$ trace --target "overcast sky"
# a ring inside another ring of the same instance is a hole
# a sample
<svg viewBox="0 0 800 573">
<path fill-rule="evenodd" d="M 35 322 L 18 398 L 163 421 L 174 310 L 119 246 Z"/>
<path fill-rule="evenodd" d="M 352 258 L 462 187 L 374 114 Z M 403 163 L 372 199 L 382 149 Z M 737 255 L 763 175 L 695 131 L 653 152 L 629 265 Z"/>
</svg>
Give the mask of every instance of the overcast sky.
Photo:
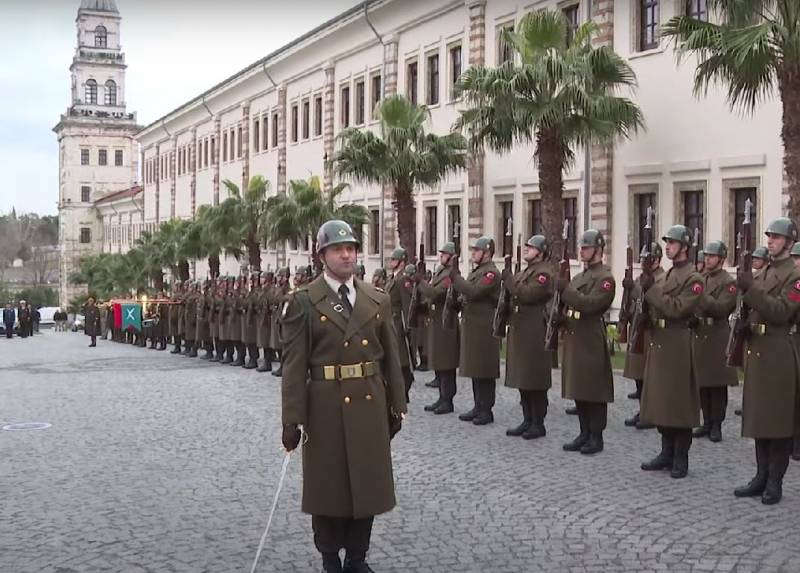
<svg viewBox="0 0 800 573">
<path fill-rule="evenodd" d="M 277 48 L 360 2 L 350 0 L 117 0 L 122 20 L 121 39 L 127 62 L 126 101 L 129 111 L 136 111 L 139 124 L 145 125 Z M 58 167 L 56 135 L 51 131 L 69 104 L 70 82 L 69 68 L 76 44 L 75 18 L 81 0 L 0 0 L 0 167 L 0 213 L 10 211 L 13 205 L 20 212 L 57 213 Z"/>
</svg>

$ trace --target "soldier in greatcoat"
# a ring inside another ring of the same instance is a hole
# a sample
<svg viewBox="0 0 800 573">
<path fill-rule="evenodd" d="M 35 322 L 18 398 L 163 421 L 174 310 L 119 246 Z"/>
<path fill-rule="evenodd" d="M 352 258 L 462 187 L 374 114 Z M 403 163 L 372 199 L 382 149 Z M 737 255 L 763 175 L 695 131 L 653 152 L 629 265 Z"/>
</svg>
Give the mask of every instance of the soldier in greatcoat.
<svg viewBox="0 0 800 573">
<path fill-rule="evenodd" d="M 282 350 L 283 346 L 280 331 L 280 310 L 288 298 L 290 287 L 290 271 L 289 267 L 284 267 L 278 270 L 277 280 L 277 284 L 272 297 L 273 303 L 273 319 L 271 337 L 272 345 L 276 355 L 277 360 L 281 363 L 277 369 L 273 370 L 272 375 L 278 377 L 282 377 Z"/>
<path fill-rule="evenodd" d="M 212 282 L 207 280 L 203 283 L 202 292 L 198 292 L 196 306 L 196 332 L 195 336 L 196 344 L 196 350 L 203 348 L 205 352 L 202 358 L 206 360 L 211 360 L 213 349 L 213 345 L 210 341 L 210 335 L 209 320 Z"/>
<path fill-rule="evenodd" d="M 742 268 L 737 274 L 737 288 L 743 293 L 743 301 L 750 309 L 749 321 L 750 325 L 745 357 L 742 418 L 742 436 L 755 439 L 756 474 L 748 484 L 733 491 L 737 497 L 761 496 L 762 503 L 766 505 L 776 504 L 781 500 L 783 479 L 787 470 L 793 445 L 793 436 L 797 434 L 800 423 L 800 412 L 798 406 L 798 386 L 800 382 L 800 365 L 798 361 L 798 349 L 794 340 L 795 322 L 800 310 L 800 271 L 790 258 L 790 252 L 798 237 L 797 228 L 789 218 L 781 217 L 771 222 L 765 231 L 771 262 L 756 276 Z"/>
<path fill-rule="evenodd" d="M 218 277 L 212 281 L 211 288 L 209 294 L 209 310 L 208 315 L 209 335 L 209 339 L 211 350 L 210 362 L 218 362 L 222 359 L 219 332 L 219 316 L 221 301 L 221 297 L 220 290 L 223 284 L 220 278 Z"/>
<path fill-rule="evenodd" d="M 100 325 L 100 314 L 95 302 L 95 298 L 90 296 L 87 301 L 84 307 L 84 314 L 85 320 L 84 327 L 85 335 L 90 336 L 90 342 L 89 347 L 96 347 L 96 340 L 99 335 L 101 330 Z"/>
<path fill-rule="evenodd" d="M 455 254 L 455 243 L 447 242 L 439 250 L 439 264 L 429 281 L 411 265 L 407 266 L 407 274 L 412 273 L 424 298 L 427 309 L 425 316 L 420 318 L 424 323 L 417 330 L 418 335 L 422 333 L 427 335 L 428 366 L 434 371 L 439 381 L 439 399 L 423 409 L 438 414 L 453 413 L 453 399 L 457 392 L 456 373 L 459 363 L 459 351 L 460 341 L 458 320 L 453 321 L 452 328 L 445 328 L 443 321 L 443 313 L 448 290 L 452 285 L 451 268 Z"/>
<path fill-rule="evenodd" d="M 272 368 L 273 353 L 270 340 L 271 330 L 271 326 L 272 304 L 271 299 L 274 280 L 274 273 L 271 271 L 266 271 L 261 277 L 260 281 L 261 285 L 257 302 L 257 347 L 263 350 L 263 359 L 257 368 L 257 372 L 271 372 Z"/>
<path fill-rule="evenodd" d="M 411 357 L 410 333 L 407 322 L 413 288 L 413 282 L 411 278 L 405 271 L 408 258 L 407 251 L 402 248 L 396 248 L 391 255 L 389 262 L 389 267 L 392 274 L 385 280 L 383 285 L 374 285 L 380 288 L 384 288 L 391 300 L 393 321 L 399 345 L 399 355 L 406 391 L 406 401 L 409 402 L 409 391 L 414 380 Z"/>
<path fill-rule="evenodd" d="M 258 368 L 259 352 L 257 342 L 257 324 L 258 302 L 260 296 L 259 287 L 260 287 L 259 278 L 260 273 L 253 273 L 250 278 L 250 288 L 244 299 L 244 312 L 242 318 L 242 342 L 246 349 L 248 358 L 243 367 L 246 369 L 254 369 Z"/>
<path fill-rule="evenodd" d="M 304 433 L 302 511 L 311 514 L 315 545 L 322 555 L 324 572 L 368 573 L 372 571 L 366 562 L 374 516 L 390 511 L 396 505 L 390 441 L 401 426 L 401 420 L 406 410 L 405 393 L 389 296 L 353 276 L 359 242 L 349 225 L 342 221 L 329 221 L 320 228 L 318 238 L 320 256 L 325 268 L 324 273 L 292 293 L 282 309 L 281 327 L 284 344 L 282 392 L 283 445 L 290 452 L 301 444 L 301 426 Z M 340 559 L 340 550 L 345 549 L 344 565 Z"/>
<path fill-rule="evenodd" d="M 181 283 L 175 283 L 171 298 L 172 304 L 170 305 L 169 318 L 169 331 L 174 347 L 170 354 L 178 354 L 182 352 L 181 343 L 182 343 L 179 324 L 181 309 L 181 305 L 183 297 L 183 289 Z"/>
<path fill-rule="evenodd" d="M 552 265 L 547 261 L 550 251 L 548 242 L 543 235 L 534 235 L 526 242 L 523 257 L 527 264 L 526 268 L 515 275 L 507 267 L 502 274 L 502 282 L 511 295 L 511 310 L 507 339 L 507 353 L 505 386 L 519 390 L 523 419 L 520 425 L 505 432 L 509 436 L 521 436 L 525 439 L 535 439 L 547 435 L 544 423 L 548 407 L 547 393 L 551 386 L 551 352 L 544 350 L 546 306 L 552 298 L 554 286 Z"/>
<path fill-rule="evenodd" d="M 576 438 L 562 447 L 566 451 L 579 451 L 583 454 L 590 455 L 602 451 L 604 447 L 603 435 L 607 422 L 607 404 L 614 401 L 613 380 L 609 350 L 606 335 L 605 314 L 613 302 L 615 293 L 615 282 L 610 269 L 602 263 L 605 244 L 604 236 L 598 230 L 590 229 L 583 233 L 579 244 L 581 261 L 585 264 L 584 270 L 569 281 L 561 277 L 556 280 L 556 287 L 561 293 L 561 299 L 566 308 L 566 316 L 563 331 L 562 398 L 574 400 L 578 413 L 580 432 Z"/>
<path fill-rule="evenodd" d="M 184 351 L 184 355 L 190 357 L 197 357 L 197 351 L 198 341 L 196 340 L 197 328 L 197 308 L 199 296 L 199 283 L 192 281 L 189 293 L 184 304 L 185 326 L 186 347 Z"/>
<path fill-rule="evenodd" d="M 500 350 L 500 340 L 492 335 L 492 323 L 500 292 L 500 273 L 492 260 L 495 250 L 494 239 L 484 236 L 477 239 L 471 246 L 471 261 L 474 267 L 466 279 L 460 275 L 458 268 L 454 266 L 450 269 L 454 287 L 463 302 L 463 308 L 461 314 L 461 334 L 459 368 L 459 375 L 472 379 L 474 405 L 472 409 L 460 415 L 459 420 L 471 422 L 476 425 L 485 425 L 494 422 L 492 409 L 495 403 L 496 381 L 499 376 Z"/>
<path fill-rule="evenodd" d="M 229 324 L 230 320 L 229 316 L 232 312 L 232 308 L 234 303 L 234 284 L 235 278 L 229 275 L 225 278 L 225 283 L 219 314 L 219 332 L 221 340 L 221 346 L 225 354 L 220 361 L 221 364 L 231 364 L 234 359 L 234 346 L 229 334 L 230 329 Z"/>
<path fill-rule="evenodd" d="M 661 451 L 655 458 L 640 465 L 644 471 L 669 470 L 672 478 L 684 478 L 688 471 L 688 459 L 692 438 L 692 428 L 699 424 L 700 399 L 698 385 L 692 362 L 692 349 L 694 317 L 704 290 L 704 279 L 695 269 L 689 257 L 692 235 L 685 225 L 673 225 L 663 237 L 667 256 L 672 262 L 672 267 L 661 282 L 655 285 L 653 275 L 642 278 L 641 284 L 645 299 L 650 307 L 652 326 L 646 362 L 641 407 L 641 419 L 656 425 L 661 436 Z"/>
<path fill-rule="evenodd" d="M 735 281 L 724 268 L 728 253 L 726 245 L 721 241 L 711 241 L 704 249 L 705 256 L 704 289 L 696 311 L 697 321 L 692 342 L 692 361 L 699 388 L 701 408 L 703 416 L 703 425 L 692 432 L 694 437 L 708 437 L 713 442 L 719 442 L 722 438 L 721 427 L 725 417 L 728 402 L 728 386 L 738 386 L 738 374 L 736 368 L 726 367 L 726 349 L 730 333 L 729 316 L 736 306 L 737 292 Z"/>
<path fill-rule="evenodd" d="M 624 367 L 623 376 L 634 380 L 636 385 L 636 391 L 627 397 L 636 399 L 641 403 L 641 396 L 647 352 L 649 348 L 649 341 L 650 337 L 649 330 L 644 330 L 643 335 L 643 353 L 634 353 L 628 348 Z M 663 256 L 662 248 L 656 241 L 651 244 L 652 272 L 656 283 L 663 279 L 666 274 L 661 264 Z M 625 419 L 624 424 L 639 430 L 652 429 L 653 425 L 641 420 L 638 410 L 635 415 L 630 418 Z M 641 283 L 641 275 L 635 281 L 632 287 L 631 305 L 634 307 L 642 296 Z M 627 285 L 623 282 L 623 288 L 631 288 Z M 629 312 L 633 313 L 633 308 Z M 640 263 L 644 263 L 643 259 Z"/>
</svg>

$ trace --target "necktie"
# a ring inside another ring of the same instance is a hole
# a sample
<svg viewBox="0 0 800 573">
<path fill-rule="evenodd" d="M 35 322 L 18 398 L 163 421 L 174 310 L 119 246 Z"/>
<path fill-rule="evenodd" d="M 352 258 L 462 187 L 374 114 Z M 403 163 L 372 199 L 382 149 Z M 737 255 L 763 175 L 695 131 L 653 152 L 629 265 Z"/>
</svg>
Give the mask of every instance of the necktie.
<svg viewBox="0 0 800 573">
<path fill-rule="evenodd" d="M 349 294 L 349 289 L 346 284 L 342 284 L 338 290 L 343 305 L 346 310 L 348 315 L 352 314 L 353 308 L 348 296 Z"/>
</svg>

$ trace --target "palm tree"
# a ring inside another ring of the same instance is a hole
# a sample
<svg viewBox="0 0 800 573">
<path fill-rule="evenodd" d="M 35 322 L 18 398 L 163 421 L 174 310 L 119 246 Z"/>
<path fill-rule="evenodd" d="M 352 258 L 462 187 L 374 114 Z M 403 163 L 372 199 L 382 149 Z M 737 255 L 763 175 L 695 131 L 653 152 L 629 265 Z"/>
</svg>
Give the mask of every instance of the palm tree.
<svg viewBox="0 0 800 573">
<path fill-rule="evenodd" d="M 323 223 L 332 219 L 340 219 L 346 221 L 355 229 L 360 229 L 368 220 L 368 211 L 364 206 L 348 203 L 337 205 L 340 196 L 349 186 L 345 183 L 339 184 L 326 194 L 322 189 L 319 177 L 314 176 L 307 180 L 290 180 L 288 193 L 274 196 L 269 199 L 263 221 L 262 227 L 264 240 L 277 241 L 292 240 L 302 242 L 311 237 L 313 264 L 318 265 L 316 232 Z"/>
<path fill-rule="evenodd" d="M 169 261 L 164 256 L 161 246 L 152 233 L 146 231 L 141 233 L 140 237 L 135 241 L 134 246 L 141 255 L 142 261 L 144 266 L 143 270 L 146 277 L 152 281 L 156 290 L 163 290 L 164 286 L 163 268 L 170 265 Z"/>
<path fill-rule="evenodd" d="M 628 99 L 614 94 L 621 88 L 633 88 L 636 84 L 635 73 L 609 46 L 593 47 L 592 40 L 599 28 L 592 22 L 583 23 L 571 36 L 566 20 L 560 12 L 551 9 L 526 14 L 515 31 L 505 31 L 504 38 L 519 56 L 519 65 L 512 60 L 496 68 L 476 67 L 467 70 L 459 82 L 458 89 L 464 94 L 468 109 L 462 112 L 456 126 L 469 134 L 472 149 L 479 150 L 485 145 L 496 151 L 505 152 L 520 144 L 534 144 L 542 199 L 543 227 L 554 253 L 559 253 L 563 244 L 561 233 L 563 218 L 563 173 L 574 158 L 574 147 L 591 143 L 610 143 L 618 136 L 628 137 L 644 125 L 639 107 Z"/>
<path fill-rule="evenodd" d="M 177 276 L 182 281 L 189 280 L 189 254 L 187 250 L 187 237 L 192 225 L 191 221 L 183 219 L 172 219 L 161 224 L 152 238 L 161 250 L 161 259 L 172 271 L 173 276 Z"/>
<path fill-rule="evenodd" d="M 440 183 L 445 177 L 466 167 L 467 157 L 467 142 L 461 134 L 455 133 L 439 136 L 426 132 L 425 126 L 430 114 L 427 107 L 415 104 L 401 96 L 391 96 L 382 101 L 377 110 L 380 121 L 380 134 L 354 129 L 345 130 L 339 137 L 340 147 L 331 160 L 335 173 L 344 178 L 363 183 L 390 186 L 393 190 L 400 243 L 405 249 L 414 250 L 416 241 L 416 224 L 414 214 L 414 192 L 418 185 L 432 187 Z"/>
<path fill-rule="evenodd" d="M 217 223 L 234 234 L 247 253 L 248 261 L 251 271 L 261 271 L 261 247 L 260 240 L 262 233 L 259 226 L 267 207 L 267 197 L 268 183 L 261 175 L 250 178 L 246 191 L 242 193 L 237 185 L 228 179 L 223 182 L 229 193 L 229 197 L 219 205 Z"/>
<path fill-rule="evenodd" d="M 789 216 L 796 221 L 800 220 L 800 4 L 795 0 L 754 0 L 748 1 L 708 0 L 708 14 L 716 14 L 715 23 L 699 20 L 686 16 L 675 17 L 661 29 L 664 35 L 675 39 L 678 61 L 691 54 L 699 57 L 694 79 L 695 95 L 705 95 L 712 83 L 727 86 L 727 99 L 731 108 L 753 114 L 759 103 L 773 96 L 776 86 L 783 108 L 781 137 L 784 145 L 784 166 L 788 181 L 789 197 Z"/>
</svg>

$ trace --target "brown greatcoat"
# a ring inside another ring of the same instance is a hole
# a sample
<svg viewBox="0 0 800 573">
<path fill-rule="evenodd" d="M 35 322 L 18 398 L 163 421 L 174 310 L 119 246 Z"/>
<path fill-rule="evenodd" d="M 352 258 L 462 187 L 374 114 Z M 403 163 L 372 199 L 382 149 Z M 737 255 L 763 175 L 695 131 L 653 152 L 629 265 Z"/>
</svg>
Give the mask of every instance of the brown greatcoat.
<svg viewBox="0 0 800 573">
<path fill-rule="evenodd" d="M 282 342 L 280 332 L 280 313 L 284 303 L 289 300 L 289 296 L 290 286 L 287 284 L 283 286 L 275 285 L 272 295 L 272 306 L 271 343 L 271 348 L 278 350 L 282 349 Z"/>
<path fill-rule="evenodd" d="M 228 299 L 229 295 L 225 294 L 221 294 L 216 297 L 217 319 L 217 328 L 218 336 L 222 342 L 228 340 L 227 325 L 227 317 L 229 300 Z"/>
<path fill-rule="evenodd" d="M 462 313 L 459 371 L 460 376 L 469 378 L 498 379 L 500 372 L 500 340 L 492 335 L 492 323 L 500 292 L 500 272 L 491 260 L 477 266 L 466 279 L 459 275 L 454 278 L 454 288 L 461 296 L 464 302 Z"/>
<path fill-rule="evenodd" d="M 700 425 L 700 402 L 698 385 L 692 365 L 692 332 L 689 322 L 698 307 L 703 289 L 704 279 L 695 269 L 689 260 L 673 265 L 662 281 L 650 288 L 644 298 L 650 306 L 652 322 L 651 334 L 645 367 L 644 383 L 642 392 L 640 416 L 642 420 L 658 426 L 677 428 L 690 428 Z"/>
<path fill-rule="evenodd" d="M 196 319 L 195 326 L 195 340 L 199 342 L 207 340 L 209 332 L 208 323 L 208 306 L 207 295 L 203 293 L 198 293 L 195 298 L 195 315 Z"/>
<path fill-rule="evenodd" d="M 743 389 L 742 436 L 752 438 L 777 439 L 790 437 L 796 433 L 800 424 L 800 413 L 798 409 L 798 385 L 800 381 L 798 358 L 798 349 L 794 343 L 792 324 L 800 308 L 800 273 L 790 258 L 772 261 L 759 275 L 754 277 L 753 285 L 744 296 L 744 301 L 752 309 L 750 314 L 751 332 L 747 345 Z"/>
<path fill-rule="evenodd" d="M 600 263 L 587 267 L 584 271 L 573 278 L 563 293 L 561 298 L 568 310 L 563 332 L 562 397 L 571 400 L 605 403 L 614 402 L 613 376 L 606 334 L 604 315 L 613 302 L 615 293 L 615 281 L 609 268 Z"/>
<path fill-rule="evenodd" d="M 623 374 L 624 377 L 635 380 L 643 380 L 646 358 L 649 347 L 650 335 L 649 330 L 645 330 L 643 334 L 643 353 L 639 354 L 631 352 L 629 346 L 626 356 Z M 632 305 L 631 312 L 633 312 L 635 303 L 642 296 L 640 284 L 641 276 L 636 279 L 636 284 L 632 291 Z M 666 274 L 663 268 L 659 266 L 653 272 L 655 282 L 657 283 L 663 280 Z"/>
<path fill-rule="evenodd" d="M 219 337 L 218 322 L 218 311 L 219 313 L 218 303 L 219 299 L 214 290 L 209 298 L 208 324 L 209 326 L 209 335 L 211 339 L 215 339 Z"/>
<path fill-rule="evenodd" d="M 255 345 L 257 342 L 257 308 L 259 292 L 251 290 L 242 301 L 243 312 L 241 322 L 241 339 L 244 344 L 249 345 Z"/>
<path fill-rule="evenodd" d="M 545 309 L 553 294 L 553 278 L 551 265 L 545 261 L 540 261 L 528 265 L 526 269 L 517 274 L 505 285 L 511 294 L 511 312 L 507 337 L 506 386 L 523 390 L 548 390 L 551 386 L 551 352 L 544 350 L 544 340 L 546 328 Z"/>
<path fill-rule="evenodd" d="M 193 291 L 186 297 L 184 306 L 185 334 L 187 340 L 194 341 L 196 333 L 196 328 L 197 310 L 196 310 L 199 294 Z"/>
<path fill-rule="evenodd" d="M 182 293 L 176 293 L 171 297 L 173 304 L 169 305 L 169 336 L 176 336 L 180 335 L 179 326 L 180 302 L 182 298 Z"/>
<path fill-rule="evenodd" d="M 178 335 L 185 339 L 185 334 L 186 330 L 185 325 L 185 307 L 187 298 L 190 294 L 186 292 L 182 292 L 178 297 L 177 312 L 177 321 Z"/>
<path fill-rule="evenodd" d="M 322 275 L 294 292 L 282 309 L 281 327 L 284 343 L 282 390 L 282 419 L 284 424 L 302 424 L 309 440 L 303 445 L 303 489 L 302 510 L 308 514 L 335 517 L 361 518 L 386 512 L 396 506 L 388 421 L 389 409 L 397 414 L 406 413 L 405 391 L 389 297 L 365 282 L 355 279 L 356 299 L 352 315 L 348 318 L 343 310 L 339 296 L 330 289 Z M 368 377 L 339 380 L 321 379 L 310 373 L 319 367 L 358 364 L 376 362 L 381 371 Z"/>
<path fill-rule="evenodd" d="M 431 370 L 438 371 L 456 370 L 459 365 L 459 328 L 458 321 L 455 321 L 455 328 L 450 330 L 443 328 L 442 316 L 448 288 L 451 284 L 449 267 L 439 266 L 433 275 L 430 282 L 424 281 L 419 282 L 419 286 L 428 304 L 428 312 L 424 319 L 425 323 L 421 328 L 417 329 L 417 333 L 423 332 L 427 334 L 428 341 L 427 350 L 428 366 Z"/>
<path fill-rule="evenodd" d="M 228 304 L 226 306 L 227 311 L 226 324 L 227 339 L 234 342 L 241 342 L 241 328 L 243 305 L 243 298 L 240 291 L 236 291 L 229 296 Z"/>
<path fill-rule="evenodd" d="M 737 369 L 726 366 L 726 349 L 730 331 L 729 316 L 736 306 L 737 292 L 734 279 L 722 267 L 705 274 L 704 292 L 700 297 L 696 312 L 699 322 L 694 330 L 692 354 L 692 363 L 695 377 L 700 388 L 713 387 L 734 386 L 738 385 Z"/>
<path fill-rule="evenodd" d="M 271 285 L 265 285 L 260 289 L 256 305 L 257 311 L 256 317 L 257 339 L 257 347 L 264 349 L 271 348 L 270 344 L 272 311 L 271 306 L 271 293 L 272 289 Z"/>
<path fill-rule="evenodd" d="M 100 317 L 100 313 L 96 304 L 87 304 L 84 308 L 84 316 L 85 320 L 84 325 L 84 331 L 87 336 L 101 336 Z"/>
<path fill-rule="evenodd" d="M 407 338 L 405 335 L 408 315 L 413 287 L 413 282 L 401 271 L 399 271 L 388 278 L 385 286 L 385 290 L 390 297 L 392 309 L 392 316 L 397 336 L 399 346 L 401 366 L 407 367 L 411 365 L 410 356 L 411 356 Z"/>
</svg>

